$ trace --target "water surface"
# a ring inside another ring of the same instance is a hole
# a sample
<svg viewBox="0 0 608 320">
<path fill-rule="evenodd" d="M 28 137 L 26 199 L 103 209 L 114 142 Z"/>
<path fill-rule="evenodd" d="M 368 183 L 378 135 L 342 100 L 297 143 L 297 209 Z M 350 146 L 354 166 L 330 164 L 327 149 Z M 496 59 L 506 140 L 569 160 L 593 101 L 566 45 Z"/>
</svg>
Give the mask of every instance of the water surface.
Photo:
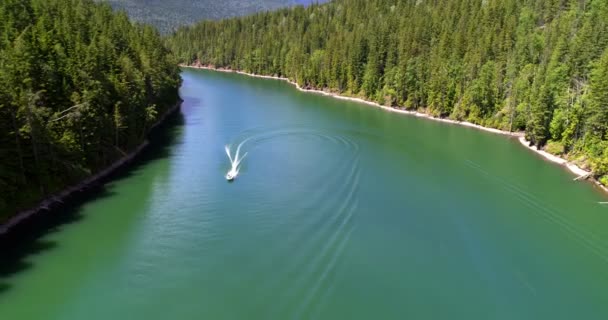
<svg viewBox="0 0 608 320">
<path fill-rule="evenodd" d="M 18 262 L 0 273 L 0 319 L 500 319 L 605 319 L 608 315 L 608 208 L 597 203 L 607 199 L 589 184 L 573 182 L 571 174 L 522 148 L 515 140 L 462 127 L 388 113 L 363 105 L 300 92 L 286 83 L 207 71 L 183 70 L 181 123 L 170 128 L 170 142 L 162 151 L 107 187 L 103 195 L 76 209 L 75 219 L 38 239 Z M 227 183 L 223 177 L 229 166 L 223 146 L 241 144 L 248 155 L 235 182 Z"/>
</svg>

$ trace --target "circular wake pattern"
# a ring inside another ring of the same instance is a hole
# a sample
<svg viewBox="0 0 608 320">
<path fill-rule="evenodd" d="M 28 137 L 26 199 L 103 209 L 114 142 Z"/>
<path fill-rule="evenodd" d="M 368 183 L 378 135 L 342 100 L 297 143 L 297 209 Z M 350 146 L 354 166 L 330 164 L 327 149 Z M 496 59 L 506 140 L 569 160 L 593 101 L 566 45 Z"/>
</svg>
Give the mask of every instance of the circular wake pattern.
<svg viewBox="0 0 608 320">
<path fill-rule="evenodd" d="M 282 291 L 283 301 L 277 303 L 271 311 L 270 318 L 288 316 L 294 318 L 307 317 L 318 312 L 331 294 L 336 270 L 356 226 L 356 214 L 358 207 L 358 194 L 360 175 L 359 144 L 346 134 L 335 131 L 292 127 L 292 128 L 268 130 L 262 128 L 245 131 L 231 143 L 232 148 L 240 149 L 241 153 L 247 152 L 252 157 L 265 144 L 284 139 L 313 139 L 313 144 L 318 146 L 317 150 L 322 153 L 324 149 L 338 150 L 338 157 L 333 156 L 318 164 L 318 173 L 298 183 L 303 190 L 313 190 L 306 194 L 294 193 L 289 198 L 279 199 L 297 213 L 291 213 L 290 218 L 299 220 L 299 224 L 289 220 L 277 227 L 298 226 L 289 230 L 287 239 L 274 245 L 272 250 L 285 253 L 276 256 L 283 256 L 290 252 L 292 257 L 274 278 L 259 289 L 259 292 L 273 292 Z M 257 268 L 276 268 L 273 261 L 268 261 Z M 264 295 L 261 294 L 259 303 L 263 304 Z M 250 172 L 255 175 L 255 168 L 249 168 Z M 328 200 L 327 194 L 333 195 Z"/>
</svg>

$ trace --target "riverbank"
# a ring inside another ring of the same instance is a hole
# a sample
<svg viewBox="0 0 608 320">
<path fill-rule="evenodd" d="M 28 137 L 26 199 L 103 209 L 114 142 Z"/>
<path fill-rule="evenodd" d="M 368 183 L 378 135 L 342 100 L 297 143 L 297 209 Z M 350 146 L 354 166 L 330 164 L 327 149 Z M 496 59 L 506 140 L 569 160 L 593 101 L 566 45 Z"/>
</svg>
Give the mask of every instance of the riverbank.
<svg viewBox="0 0 608 320">
<path fill-rule="evenodd" d="M 30 209 L 24 210 L 18 213 L 0 225 L 0 236 L 4 236 L 25 222 L 43 214 L 49 214 L 57 210 L 64 208 L 68 203 L 93 190 L 104 184 L 114 173 L 126 167 L 138 158 L 150 144 L 149 140 L 145 139 L 141 144 L 128 154 L 114 162 L 113 164 L 99 172 L 89 177 L 77 184 L 66 188 L 59 192 L 49 196 Z M 150 129 L 148 134 L 155 130 L 180 109 L 182 100 L 180 100 L 172 107 L 164 113 Z"/>
<path fill-rule="evenodd" d="M 370 101 L 359 98 L 344 96 L 336 93 L 315 89 L 303 88 L 297 83 L 285 77 L 262 75 L 224 68 L 217 68 L 207 65 L 200 64 L 190 65 L 180 64 L 180 67 L 187 68 L 210 70 L 218 72 L 233 73 L 244 75 L 257 78 L 278 80 L 287 82 L 296 87 L 299 91 L 318 94 L 342 100 L 351 101 L 365 104 L 385 110 L 385 111 L 409 115 L 450 124 L 468 127 L 484 131 L 508 136 L 517 138 L 523 146 L 541 156 L 551 162 L 556 163 L 564 167 L 574 174 L 579 178 L 592 181 L 596 185 L 604 191 L 608 193 L 608 188 L 595 179 L 591 177 L 592 173 L 576 165 L 561 157 L 554 155 L 530 145 L 530 142 L 526 140 L 522 132 L 511 132 L 493 128 L 490 128 L 464 121 L 458 121 L 450 119 L 440 118 L 434 117 L 429 114 L 386 106 Z"/>
<path fill-rule="evenodd" d="M 464 121 L 458 121 L 450 119 L 440 118 L 434 117 L 429 114 L 386 106 L 360 98 L 346 96 L 331 92 L 315 89 L 302 88 L 299 84 L 287 78 L 283 77 L 271 76 L 254 74 L 230 69 L 218 68 L 202 65 L 187 65 L 181 64 L 180 67 L 210 70 L 220 72 L 235 73 L 252 77 L 285 81 L 295 86 L 299 91 L 324 95 L 332 97 L 337 99 L 361 103 L 376 107 L 390 112 L 399 113 L 451 124 L 465 126 L 492 133 L 517 137 L 523 136 L 523 133 L 517 132 L 511 132 L 487 127 Z"/>
<path fill-rule="evenodd" d="M 518 139 L 523 146 L 531 150 L 540 155 L 546 159 L 552 162 L 556 163 L 565 167 L 571 172 L 578 176 L 573 180 L 588 180 L 592 182 L 601 189 L 607 193 L 608 193 L 608 187 L 602 184 L 597 180 L 592 177 L 592 172 L 584 169 L 574 164 L 563 158 L 549 153 L 543 150 L 540 150 L 529 144 L 531 143 L 524 138 L 526 137 L 520 137 Z"/>
</svg>

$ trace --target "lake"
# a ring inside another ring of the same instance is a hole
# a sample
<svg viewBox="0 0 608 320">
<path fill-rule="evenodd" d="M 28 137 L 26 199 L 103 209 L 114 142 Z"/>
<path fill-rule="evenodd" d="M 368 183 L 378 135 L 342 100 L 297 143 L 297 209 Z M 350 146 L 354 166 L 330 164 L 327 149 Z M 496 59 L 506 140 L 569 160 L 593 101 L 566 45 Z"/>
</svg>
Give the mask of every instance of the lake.
<svg viewBox="0 0 608 320">
<path fill-rule="evenodd" d="M 607 198 L 590 184 L 572 181 L 574 177 L 561 167 L 547 162 L 521 146 L 517 140 L 473 129 L 387 112 L 365 105 L 302 92 L 285 82 L 208 71 L 183 69 L 182 110 L 143 162 L 109 185 L 96 198 L 72 210 L 67 220 L 25 246 L 17 261 L 4 261 L 0 276 L 0 319 L 407 319 L 605 319 L 608 315 L 608 207 L 599 204 Z M 223 147 L 230 145 L 247 154 L 238 177 L 231 184 L 224 179 L 230 165 Z"/>
</svg>

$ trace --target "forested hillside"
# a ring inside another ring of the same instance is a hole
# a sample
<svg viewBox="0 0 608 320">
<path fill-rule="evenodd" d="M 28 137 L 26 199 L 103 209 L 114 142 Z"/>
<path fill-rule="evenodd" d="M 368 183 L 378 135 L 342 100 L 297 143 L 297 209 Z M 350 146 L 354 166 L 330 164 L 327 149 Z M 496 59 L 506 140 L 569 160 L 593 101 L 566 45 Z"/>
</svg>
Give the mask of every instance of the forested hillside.
<svg viewBox="0 0 608 320">
<path fill-rule="evenodd" d="M 213 20 L 250 14 L 257 12 L 271 10 L 301 4 L 308 4 L 314 2 L 321 2 L 326 0 L 317 1 L 313 0 L 224 0 L 220 1 L 214 0 L 96 0 L 100 2 L 108 2 L 113 8 L 126 11 L 132 20 L 148 23 L 154 25 L 163 33 L 167 33 L 172 31 L 177 27 L 192 24 L 201 20 Z"/>
<path fill-rule="evenodd" d="M 205 22 L 178 30 L 168 42 L 183 63 L 195 62 L 263 74 L 285 76 L 305 87 L 322 88 L 347 95 L 358 96 L 392 106 L 422 111 L 440 117 L 447 117 L 511 131 L 525 131 L 526 137 L 536 145 L 557 154 L 563 154 L 585 166 L 589 166 L 604 184 L 608 184 L 608 19 L 608 0 L 336 0 L 327 4 L 301 7 L 217 22 Z"/>
<path fill-rule="evenodd" d="M 31 205 L 47 195 L 84 178 L 107 166 L 140 144 L 156 118 L 176 103 L 179 83 L 179 70 L 171 59 L 156 30 L 151 27 L 133 25 L 124 14 L 115 14 L 109 5 L 99 5 L 89 0 L 2 0 L 0 7 L 0 222 L 18 209 Z"/>
</svg>

